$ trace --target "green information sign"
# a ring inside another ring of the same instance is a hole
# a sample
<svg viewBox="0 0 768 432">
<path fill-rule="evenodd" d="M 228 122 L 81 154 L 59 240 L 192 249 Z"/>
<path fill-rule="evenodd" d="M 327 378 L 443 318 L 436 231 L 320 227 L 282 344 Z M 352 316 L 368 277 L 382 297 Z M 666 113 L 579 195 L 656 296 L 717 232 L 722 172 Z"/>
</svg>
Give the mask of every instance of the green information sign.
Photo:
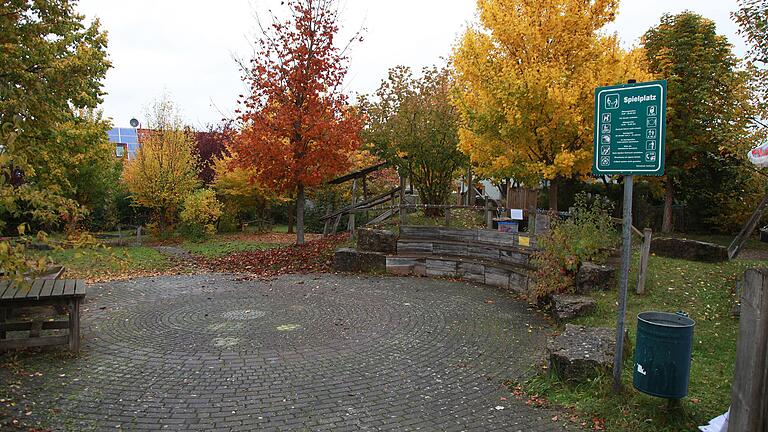
<svg viewBox="0 0 768 432">
<path fill-rule="evenodd" d="M 627 175 L 663 176 L 665 171 L 664 153 L 666 128 L 667 90 L 666 80 L 596 88 L 595 93 L 595 117 L 593 173 L 599 175 L 623 174 Z"/>
</svg>

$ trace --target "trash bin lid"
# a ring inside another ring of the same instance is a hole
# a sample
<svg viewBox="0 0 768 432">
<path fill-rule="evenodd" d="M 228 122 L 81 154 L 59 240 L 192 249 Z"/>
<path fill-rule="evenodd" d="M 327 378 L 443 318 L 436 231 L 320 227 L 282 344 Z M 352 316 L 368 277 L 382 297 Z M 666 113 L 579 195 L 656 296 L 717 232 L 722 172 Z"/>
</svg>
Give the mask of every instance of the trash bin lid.
<svg viewBox="0 0 768 432">
<path fill-rule="evenodd" d="M 649 311 L 638 314 L 638 320 L 652 325 L 676 328 L 683 328 L 692 327 L 695 325 L 695 321 L 685 315 L 673 313 Z"/>
</svg>

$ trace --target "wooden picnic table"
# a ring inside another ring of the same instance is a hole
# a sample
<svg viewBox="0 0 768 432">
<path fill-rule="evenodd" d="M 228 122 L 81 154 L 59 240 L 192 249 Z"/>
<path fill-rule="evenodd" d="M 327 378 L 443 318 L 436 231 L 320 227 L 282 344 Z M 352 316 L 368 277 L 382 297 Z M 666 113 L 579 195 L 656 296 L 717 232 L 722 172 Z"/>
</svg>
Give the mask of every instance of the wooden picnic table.
<svg viewBox="0 0 768 432">
<path fill-rule="evenodd" d="M 80 348 L 80 310 L 81 304 L 86 294 L 86 286 L 83 280 L 60 279 L 56 280 L 46 279 L 36 279 L 31 282 L 20 283 L 9 280 L 0 280 L 0 351 L 18 348 L 69 344 L 69 351 L 78 352 Z M 13 322 L 7 322 L 11 310 L 26 307 L 47 305 L 54 306 L 66 306 L 68 310 L 68 320 Z M 53 330 L 56 329 L 69 329 L 68 335 L 54 336 L 40 336 L 41 330 Z M 29 337 L 20 339 L 7 339 L 7 333 L 13 331 L 29 331 Z"/>
</svg>

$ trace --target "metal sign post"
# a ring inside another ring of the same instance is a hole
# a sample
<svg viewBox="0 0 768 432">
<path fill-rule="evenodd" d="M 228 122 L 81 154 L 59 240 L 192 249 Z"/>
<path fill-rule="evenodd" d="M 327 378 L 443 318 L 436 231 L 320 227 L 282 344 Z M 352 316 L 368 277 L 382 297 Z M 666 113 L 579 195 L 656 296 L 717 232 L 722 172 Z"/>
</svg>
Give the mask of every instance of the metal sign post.
<svg viewBox="0 0 768 432">
<path fill-rule="evenodd" d="M 621 389 L 621 377 L 623 361 L 624 339 L 625 327 L 626 307 L 628 288 L 629 274 L 631 262 L 631 238 L 632 216 L 633 186 L 633 175 L 628 175 L 624 177 L 624 191 L 622 237 L 622 252 L 620 282 L 617 312 L 617 328 L 613 375 L 613 389 L 617 394 Z"/>
<path fill-rule="evenodd" d="M 644 175 L 659 176 L 664 175 L 666 122 L 666 106 L 667 90 L 666 81 L 657 81 L 640 83 L 630 80 L 628 84 L 597 88 L 595 92 L 594 145 L 594 160 L 593 173 L 597 175 L 624 175 L 623 225 L 622 230 L 622 257 L 617 315 L 616 346 L 614 362 L 613 390 L 618 393 L 621 389 L 627 296 L 631 255 L 632 204 L 634 175 Z"/>
</svg>

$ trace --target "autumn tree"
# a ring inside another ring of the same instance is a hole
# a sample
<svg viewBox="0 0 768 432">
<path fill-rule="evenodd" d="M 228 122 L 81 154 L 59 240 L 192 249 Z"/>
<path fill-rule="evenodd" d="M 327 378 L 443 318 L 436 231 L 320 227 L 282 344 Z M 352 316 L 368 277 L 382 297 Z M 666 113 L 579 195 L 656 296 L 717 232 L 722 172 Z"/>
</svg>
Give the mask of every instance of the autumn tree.
<svg viewBox="0 0 768 432">
<path fill-rule="evenodd" d="M 193 134 L 184 127 L 175 105 L 165 97 L 154 102 L 147 115 L 146 125 L 147 129 L 140 132 L 140 146 L 135 156 L 126 163 L 123 175 L 134 205 L 141 206 L 152 210 L 160 232 L 164 233 L 168 223 L 173 221 L 181 204 L 190 193 L 198 187 L 198 160 L 195 154 L 195 143 Z"/>
<path fill-rule="evenodd" d="M 646 54 L 649 70 L 660 79 L 666 79 L 668 84 L 668 98 L 664 213 L 662 231 L 667 233 L 673 230 L 673 204 L 680 190 L 694 200 L 699 200 L 709 192 L 725 186 L 719 182 L 712 182 L 714 170 L 720 170 L 721 163 L 711 157 L 737 147 L 748 135 L 747 129 L 753 110 L 753 97 L 748 86 L 749 76 L 746 71 L 738 69 L 738 62 L 726 37 L 716 34 L 715 22 L 690 12 L 685 12 L 678 15 L 665 15 L 657 26 L 647 31 L 642 39 Z M 721 181 L 727 181 L 733 176 L 724 174 Z M 703 185 L 696 180 L 707 178 Z"/>
<path fill-rule="evenodd" d="M 616 36 L 603 35 L 600 30 L 614 19 L 619 0 L 577 0 L 478 0 L 479 25 L 468 29 L 455 48 L 452 59 L 457 87 L 455 103 L 461 114 L 460 147 L 469 156 L 480 174 L 495 179 L 512 178 L 533 183 L 543 179 L 550 181 L 549 208 L 556 208 L 558 184 L 569 178 L 577 178 L 589 172 L 591 166 L 593 137 L 592 125 L 594 88 L 601 85 L 621 83 L 629 79 L 643 80 L 648 76 L 639 68 L 640 56 L 637 52 L 627 53 L 622 50 Z"/>
<path fill-rule="evenodd" d="M 230 146 L 236 132 L 233 128 L 231 122 L 225 122 L 218 125 L 208 125 L 207 130 L 203 131 L 195 132 L 196 153 L 198 156 L 200 164 L 200 170 L 199 177 L 203 184 L 208 185 L 214 181 L 215 174 L 213 166 L 216 160 L 220 159 L 226 155 L 228 146 Z"/>
<path fill-rule="evenodd" d="M 446 204 L 451 193 L 452 183 L 458 170 L 468 164 L 466 156 L 457 149 L 459 112 L 451 103 L 450 95 L 452 84 L 449 72 L 433 67 L 424 69 L 421 77 L 414 77 L 410 69 L 403 66 L 390 69 L 388 79 L 383 81 L 374 96 L 363 98 L 359 104 L 367 116 L 364 138 L 373 153 L 397 167 L 400 172 L 410 177 L 423 204 Z M 442 212 L 438 209 L 428 209 L 427 213 L 432 215 Z"/>
<path fill-rule="evenodd" d="M 240 156 L 232 150 L 227 150 L 221 157 L 213 159 L 212 168 L 214 174 L 213 187 L 224 206 L 224 214 L 240 226 L 252 216 L 265 217 L 266 211 L 270 205 L 278 200 L 277 195 L 271 190 L 257 183 L 257 176 L 254 169 L 238 163 Z"/>
<path fill-rule="evenodd" d="M 96 20 L 86 25 L 84 17 L 75 11 L 77 1 L 27 0 L 7 0 L 0 4 L 0 159 L 0 231 L 6 222 L 30 222 L 40 227 L 55 228 L 62 222 L 77 222 L 89 206 L 99 205 L 96 189 L 106 185 L 98 181 L 113 171 L 105 133 L 110 126 L 94 110 L 103 98 L 102 81 L 110 65 L 106 57 L 107 37 Z M 90 170 L 93 166 L 105 170 L 97 179 Z"/>
<path fill-rule="evenodd" d="M 758 85 L 760 89 L 763 105 L 768 102 L 768 0 L 736 0 L 739 8 L 736 12 L 732 13 L 732 17 L 739 26 L 739 34 L 743 36 L 751 47 L 747 53 L 748 66 L 754 68 L 755 75 L 758 81 Z"/>
<path fill-rule="evenodd" d="M 285 20 L 274 19 L 256 44 L 256 53 L 244 78 L 251 90 L 244 101 L 244 109 L 240 118 L 243 124 L 242 131 L 233 146 L 243 164 L 254 168 L 260 184 L 274 188 L 287 195 L 296 195 L 297 243 L 304 244 L 304 216 L 305 190 L 316 186 L 344 171 L 348 163 L 348 153 L 359 146 L 361 121 L 355 110 L 350 107 L 342 90 L 342 83 L 347 71 L 346 49 L 335 44 L 338 31 L 338 14 L 335 0 L 286 0 L 286 4 L 290 17 Z"/>
</svg>

